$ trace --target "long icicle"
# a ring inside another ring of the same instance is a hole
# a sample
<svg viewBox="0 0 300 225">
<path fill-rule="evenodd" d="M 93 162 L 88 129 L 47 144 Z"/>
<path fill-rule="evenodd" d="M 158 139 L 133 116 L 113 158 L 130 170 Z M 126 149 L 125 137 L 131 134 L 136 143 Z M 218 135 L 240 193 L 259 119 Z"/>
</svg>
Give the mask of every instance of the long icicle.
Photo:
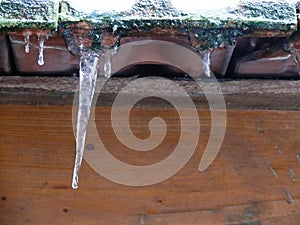
<svg viewBox="0 0 300 225">
<path fill-rule="evenodd" d="M 112 58 L 116 53 L 117 55 L 118 50 L 118 46 L 116 45 L 113 49 L 109 49 L 111 50 L 105 52 L 104 55 L 105 62 L 104 63 L 104 75 L 106 78 L 110 78 L 112 75 L 112 67 L 111 62 Z"/>
<path fill-rule="evenodd" d="M 91 51 L 87 51 L 89 52 L 85 52 L 81 55 L 80 64 L 80 72 L 79 101 L 79 105 L 77 119 L 76 142 L 76 156 L 73 174 L 72 186 L 73 190 L 78 188 L 78 178 L 83 156 L 85 145 L 85 141 L 86 137 L 89 118 L 96 84 L 97 77 L 97 73 L 98 69 L 97 68 L 99 57 L 99 55 Z"/>
<path fill-rule="evenodd" d="M 211 62 L 211 50 L 206 50 L 202 52 L 201 53 L 201 62 L 204 70 L 204 74 L 208 77 L 210 78 L 211 76 L 211 68 L 210 70 Z"/>
<path fill-rule="evenodd" d="M 38 61 L 38 65 L 40 65 L 40 66 L 44 65 L 44 47 L 45 37 L 43 36 L 39 36 L 39 52 Z"/>
<path fill-rule="evenodd" d="M 24 39 L 25 45 L 25 50 L 24 48 L 25 52 L 26 53 L 28 54 L 30 51 L 30 34 L 26 34 Z"/>
</svg>

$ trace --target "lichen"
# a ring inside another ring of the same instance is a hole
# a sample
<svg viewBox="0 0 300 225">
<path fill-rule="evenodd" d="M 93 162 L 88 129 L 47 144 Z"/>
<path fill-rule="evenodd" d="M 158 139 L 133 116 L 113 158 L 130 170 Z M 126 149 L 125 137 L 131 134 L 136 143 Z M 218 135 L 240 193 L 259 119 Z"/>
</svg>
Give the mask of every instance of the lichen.
<svg viewBox="0 0 300 225">
<path fill-rule="evenodd" d="M 91 43 L 90 47 L 98 51 L 102 41 L 103 31 L 117 35 L 120 38 L 130 34 L 133 31 L 150 34 L 154 32 L 159 28 L 161 30 L 169 30 L 171 29 L 188 36 L 192 33 L 195 39 L 195 48 L 203 49 L 224 47 L 235 44 L 235 39 L 242 35 L 250 35 L 254 33 L 274 32 L 274 34 L 288 35 L 297 29 L 296 5 L 285 1 L 263 0 L 242 0 L 238 8 L 234 9 L 228 9 L 224 11 L 213 11 L 208 13 L 203 11 L 189 12 L 182 12 L 178 10 L 167 0 L 141 0 L 135 3 L 131 9 L 123 12 L 106 12 L 100 11 L 82 12 L 74 9 L 67 1 L 47 0 L 2 0 L 0 3 L 0 28 L 2 32 L 16 31 L 24 29 L 47 29 L 54 30 L 58 28 L 64 35 L 71 45 L 74 52 L 78 52 L 78 42 L 69 40 L 76 37 L 71 35 L 76 24 L 81 22 L 89 24 L 88 28 L 75 28 L 78 29 L 89 29 L 85 33 L 85 38 L 89 38 Z"/>
<path fill-rule="evenodd" d="M 182 12 L 178 11 L 172 4 L 170 1 L 160 0 L 150 1 L 152 0 L 142 0 L 136 2 L 129 11 L 121 12 L 120 15 L 122 17 L 135 16 L 147 18 L 157 18 L 174 17 L 178 17 L 187 15 Z"/>
<path fill-rule="evenodd" d="M 2 0 L 0 3 L 0 27 L 1 31 L 14 31 L 24 29 L 48 29 L 52 30 L 57 28 L 58 18 L 58 11 L 59 1 L 43 0 L 25 0 L 21 1 L 13 0 Z"/>
<path fill-rule="evenodd" d="M 296 8 L 295 5 L 286 1 L 263 0 L 262 0 L 242 0 L 240 4 L 240 6 L 237 10 L 238 13 L 248 18 L 268 19 L 270 20 L 279 21 L 277 20 L 286 21 L 294 21 L 295 19 Z"/>
</svg>

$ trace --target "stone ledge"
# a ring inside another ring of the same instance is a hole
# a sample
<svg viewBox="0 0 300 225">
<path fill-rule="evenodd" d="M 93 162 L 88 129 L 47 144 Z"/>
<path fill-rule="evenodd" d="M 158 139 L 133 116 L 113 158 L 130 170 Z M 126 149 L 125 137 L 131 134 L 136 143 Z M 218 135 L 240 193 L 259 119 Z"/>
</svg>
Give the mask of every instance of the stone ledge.
<svg viewBox="0 0 300 225">
<path fill-rule="evenodd" d="M 9 31 L 15 31 L 27 29 L 43 29 L 56 30 L 58 24 L 59 2 L 54 0 L 25 0 L 21 1 L 13 0 L 2 0 L 0 3 L 0 28 L 2 32 Z"/>
<path fill-rule="evenodd" d="M 40 30 L 48 35 L 55 30 L 62 32 L 71 29 L 89 30 L 85 32 L 92 43 L 90 47 L 94 47 L 100 43 L 103 30 L 123 36 L 124 34 L 134 30 L 148 32 L 150 31 L 155 32 L 155 28 L 159 28 L 167 30 L 174 29 L 179 31 L 188 35 L 192 32 L 199 45 L 192 46 L 201 49 L 218 48 L 234 45 L 237 37 L 245 35 L 266 37 L 283 36 L 287 36 L 297 30 L 297 25 L 296 6 L 290 2 L 264 1 L 255 1 L 243 0 L 240 4 L 229 10 L 215 10 L 207 12 L 196 8 L 195 12 L 183 11 L 176 9 L 172 6 L 172 1 L 167 0 L 151 1 L 139 1 L 126 11 L 117 12 L 105 11 L 98 9 L 94 9 L 89 12 L 83 12 L 75 9 L 65 1 L 46 0 L 48 1 L 26 0 L 22 1 L 12 0 L 4 0 L 0 2 L 0 28 L 1 32 L 30 32 Z M 114 3 L 112 0 L 112 7 Z"/>
</svg>

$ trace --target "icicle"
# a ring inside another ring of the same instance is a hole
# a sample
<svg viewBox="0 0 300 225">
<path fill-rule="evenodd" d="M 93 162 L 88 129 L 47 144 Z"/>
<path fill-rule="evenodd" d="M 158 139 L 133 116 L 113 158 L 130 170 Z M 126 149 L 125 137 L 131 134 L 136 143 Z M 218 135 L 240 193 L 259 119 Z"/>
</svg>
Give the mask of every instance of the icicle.
<svg viewBox="0 0 300 225">
<path fill-rule="evenodd" d="M 113 28 L 113 33 L 115 33 L 118 29 L 118 25 L 114 25 Z"/>
<path fill-rule="evenodd" d="M 104 66 L 104 74 L 106 78 L 110 78 L 112 74 L 111 59 L 111 57 L 115 55 L 116 54 L 118 50 L 118 46 L 115 46 L 112 50 L 108 51 L 104 54 L 105 59 Z"/>
<path fill-rule="evenodd" d="M 300 74 L 300 50 L 296 49 L 293 49 L 291 53 L 292 53 L 292 56 L 296 65 L 298 72 L 299 76 Z"/>
<path fill-rule="evenodd" d="M 83 42 L 83 38 L 81 37 L 79 37 L 80 44 L 79 47 L 80 55 L 84 54 L 83 53 L 83 47 L 84 49 Z"/>
<path fill-rule="evenodd" d="M 81 57 L 80 62 L 80 73 L 79 100 L 79 104 L 77 120 L 76 143 L 76 156 L 73 174 L 72 186 L 73 190 L 78 188 L 78 178 L 83 156 L 85 145 L 85 140 L 87 132 L 87 128 L 93 99 L 97 77 L 97 68 L 99 57 L 99 55 L 92 51 L 84 52 Z"/>
<path fill-rule="evenodd" d="M 25 53 L 27 53 L 27 55 L 30 51 L 30 35 L 28 34 L 26 34 L 24 39 L 25 45 Z"/>
<path fill-rule="evenodd" d="M 44 47 L 45 37 L 41 36 L 39 36 L 39 50 L 38 65 L 42 66 L 43 64 L 44 66 Z"/>
<path fill-rule="evenodd" d="M 202 59 L 201 60 L 201 62 L 204 70 L 204 74 L 208 77 L 211 77 L 211 72 L 210 68 L 211 60 L 211 51 L 209 50 L 208 50 L 201 52 Z"/>
<path fill-rule="evenodd" d="M 110 78 L 111 76 L 111 59 L 110 55 L 106 54 L 105 56 L 105 60 L 104 69 L 105 74 L 104 74 L 106 78 Z"/>
</svg>

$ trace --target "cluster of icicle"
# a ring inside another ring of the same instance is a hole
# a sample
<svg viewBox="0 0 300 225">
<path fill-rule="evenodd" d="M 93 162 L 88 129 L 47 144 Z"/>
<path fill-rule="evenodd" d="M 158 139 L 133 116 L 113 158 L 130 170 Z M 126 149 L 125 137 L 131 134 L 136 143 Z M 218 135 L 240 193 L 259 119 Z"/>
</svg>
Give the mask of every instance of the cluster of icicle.
<svg viewBox="0 0 300 225">
<path fill-rule="evenodd" d="M 98 73 L 98 63 L 100 55 L 91 50 L 85 51 L 84 52 L 82 43 L 79 47 L 81 56 L 80 59 L 80 66 L 79 99 L 78 113 L 77 117 L 76 144 L 76 156 L 73 175 L 72 187 L 77 190 L 78 186 L 78 176 L 82 161 L 85 145 L 85 141 L 87 132 L 87 128 L 95 89 Z M 110 78 L 112 73 L 111 68 L 111 58 L 117 51 L 117 47 L 103 55 L 105 58 L 104 71 L 104 75 L 106 78 Z M 44 65 L 44 55 L 45 41 L 48 37 L 40 35 L 38 37 L 38 45 L 39 49 L 38 64 L 40 66 Z M 30 52 L 30 34 L 26 34 L 24 38 L 25 47 L 24 49 L 27 54 L 31 53 Z"/>
<path fill-rule="evenodd" d="M 95 90 L 98 73 L 98 64 L 100 55 L 91 50 L 85 51 L 80 47 L 81 56 L 80 60 L 79 91 L 79 102 L 77 118 L 76 137 L 76 155 L 72 183 L 72 188 L 77 190 L 78 186 L 78 181 L 79 173 L 83 157 L 85 146 L 85 141 L 87 133 L 87 129 Z M 114 49 L 104 53 L 104 76 L 108 79 L 112 76 L 111 62 L 111 57 L 116 54 L 118 49 L 114 47 Z M 210 68 L 210 51 L 207 51 L 202 54 L 202 58 L 201 63 L 204 68 L 206 76 L 211 77 Z"/>
<path fill-rule="evenodd" d="M 81 42 L 80 49 L 81 58 L 80 56 L 79 92 L 79 100 L 77 120 L 76 135 L 76 156 L 73 174 L 72 186 L 73 190 L 78 188 L 78 181 L 79 173 L 83 157 L 85 146 L 85 141 L 87 133 L 87 128 L 89 120 L 98 74 L 98 64 L 100 56 L 101 55 L 91 50 L 84 50 Z M 108 79 L 111 77 L 112 73 L 111 57 L 117 53 L 118 50 L 117 47 L 113 49 L 104 53 L 104 76 Z M 204 70 L 204 72 L 207 77 L 211 77 L 211 71 L 210 67 L 211 61 L 211 50 L 207 50 L 200 53 L 201 57 L 200 61 Z M 44 65 L 44 47 L 45 42 L 48 38 L 47 36 L 39 35 L 38 38 L 38 46 L 39 50 L 38 65 Z M 28 55 L 30 52 L 30 34 L 26 34 L 24 39 L 25 47 L 25 51 Z M 294 51 L 292 55 L 300 72 L 300 51 Z"/>
<path fill-rule="evenodd" d="M 45 49 L 44 45 L 45 41 L 47 38 L 48 37 L 40 35 L 39 37 L 38 35 L 39 50 L 38 65 L 42 66 L 43 64 L 44 66 L 44 47 Z M 24 39 L 25 45 L 25 51 L 28 55 L 30 52 L 30 34 L 26 34 Z"/>
<path fill-rule="evenodd" d="M 91 110 L 98 74 L 98 64 L 100 55 L 93 51 L 92 50 L 84 51 L 82 45 L 80 47 L 81 56 L 80 60 L 79 89 L 79 101 L 77 118 L 76 135 L 76 155 L 72 183 L 72 188 L 77 190 L 78 186 L 78 182 L 79 172 L 81 165 L 83 157 L 85 146 L 85 141 L 87 133 L 87 129 Z M 105 61 L 104 66 L 104 76 L 108 79 L 112 76 L 111 61 L 111 57 L 118 52 L 116 47 L 114 49 L 105 53 L 104 56 Z"/>
</svg>

